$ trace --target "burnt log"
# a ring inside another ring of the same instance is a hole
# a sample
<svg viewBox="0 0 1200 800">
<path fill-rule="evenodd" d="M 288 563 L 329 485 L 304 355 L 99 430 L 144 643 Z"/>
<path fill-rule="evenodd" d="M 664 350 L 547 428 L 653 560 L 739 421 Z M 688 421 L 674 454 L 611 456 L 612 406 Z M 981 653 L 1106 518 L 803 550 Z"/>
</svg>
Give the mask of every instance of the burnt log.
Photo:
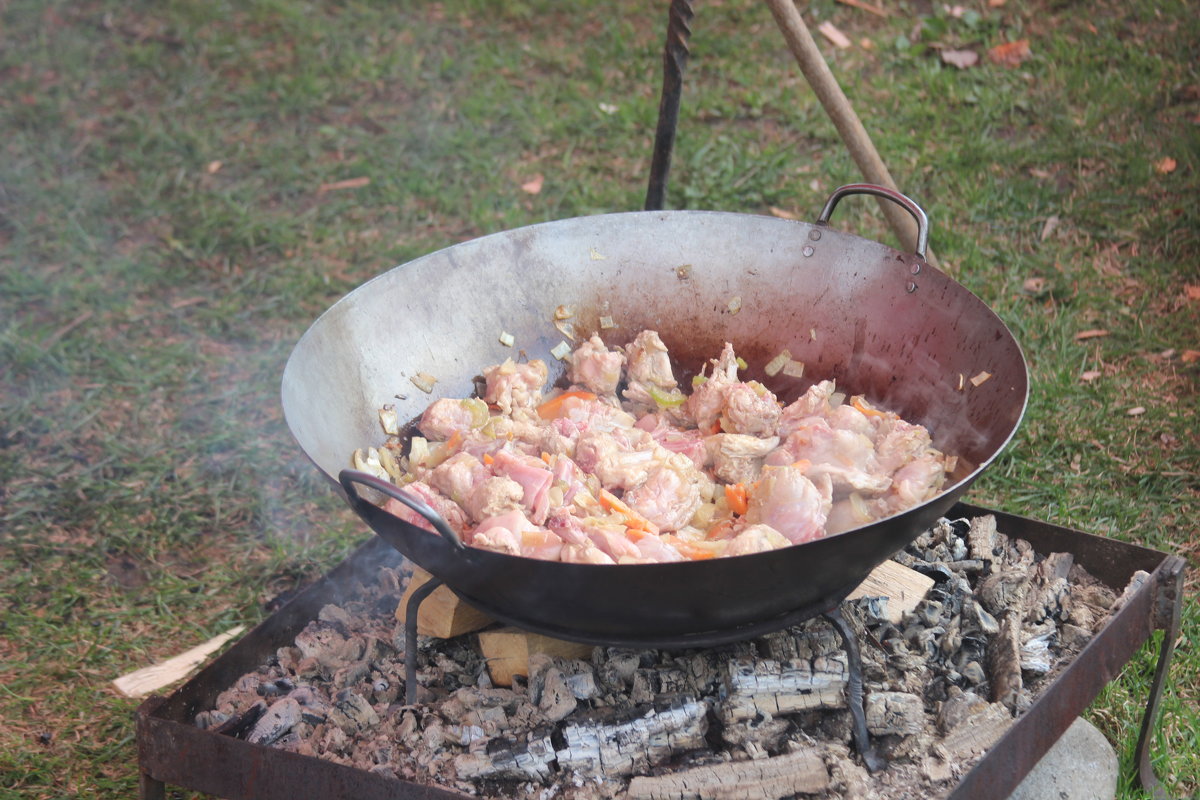
<svg viewBox="0 0 1200 800">
<path fill-rule="evenodd" d="M 690 700 L 661 708 L 640 709 L 636 716 L 610 721 L 601 716 L 567 723 L 561 728 L 565 746 L 556 753 L 560 767 L 587 775 L 626 776 L 646 771 L 651 767 L 668 759 L 706 746 L 708 703 Z"/>
<path fill-rule="evenodd" d="M 830 783 L 828 770 L 819 755 L 809 749 L 768 758 L 701 766 L 661 776 L 633 778 L 626 796 L 632 800 L 774 800 L 799 794 L 814 794 L 825 791 Z"/>
<path fill-rule="evenodd" d="M 726 673 L 726 695 L 719 708 L 720 718 L 727 724 L 752 719 L 761 715 L 773 716 L 834 708 L 846 707 L 844 694 L 848 679 L 848 666 L 844 653 L 818 656 L 811 661 L 793 658 L 783 662 L 768 660 L 755 661 L 740 659 L 729 662 Z"/>
<path fill-rule="evenodd" d="M 1021 628 L 1019 612 L 1014 611 L 1004 615 L 999 632 L 990 644 L 988 651 L 988 672 L 991 685 L 991 701 L 1000 703 L 1011 711 L 1016 711 L 1023 686 L 1021 667 Z"/>
</svg>

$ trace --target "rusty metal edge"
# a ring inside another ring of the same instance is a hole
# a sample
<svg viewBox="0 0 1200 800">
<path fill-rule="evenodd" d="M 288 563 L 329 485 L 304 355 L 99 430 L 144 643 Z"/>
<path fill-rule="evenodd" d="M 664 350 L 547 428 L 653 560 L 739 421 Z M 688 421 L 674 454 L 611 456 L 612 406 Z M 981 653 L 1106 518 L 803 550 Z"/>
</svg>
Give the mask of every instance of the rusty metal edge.
<svg viewBox="0 0 1200 800">
<path fill-rule="evenodd" d="M 1028 540 L 1040 554 L 1052 552 L 1038 545 L 1061 541 L 1064 531 L 1084 538 L 1104 550 L 1126 553 L 1129 557 L 1121 565 L 1127 572 L 1126 580 L 1138 569 L 1148 570 L 1152 575 L 1106 623 L 1084 649 L 962 779 L 945 800 L 1005 800 L 1109 682 L 1115 678 L 1156 628 L 1158 594 L 1174 557 L 1160 552 L 1050 525 L 1015 515 L 968 507 L 972 513 L 982 511 L 995 514 L 999 529 L 1008 535 Z M 1120 591 L 1123 587 L 1109 582 L 1111 588 Z"/>
<path fill-rule="evenodd" d="M 184 787 L 232 800 L 290 800 L 295 797 L 415 798 L 419 800 L 460 800 L 471 795 L 394 779 L 316 758 L 274 749 L 198 729 L 189 722 L 191 717 L 242 673 L 258 666 L 265 654 L 294 636 L 325 605 L 344 593 L 338 585 L 361 570 L 360 563 L 390 550 L 374 537 L 324 577 L 262 623 L 171 695 L 150 697 L 135 711 L 142 798 L 162 797 L 164 783 Z M 1053 552 L 1069 542 L 1086 542 L 1102 563 L 1079 562 L 1115 589 L 1123 588 L 1114 582 L 1140 568 L 1152 572 L 1153 578 L 1137 591 L 1074 661 L 948 796 L 948 800 L 1003 800 L 1128 661 L 1156 627 L 1156 589 L 1167 554 L 1022 517 L 960 502 L 946 516 L 996 515 L 1001 532 L 1029 540 L 1040 553 Z"/>
</svg>

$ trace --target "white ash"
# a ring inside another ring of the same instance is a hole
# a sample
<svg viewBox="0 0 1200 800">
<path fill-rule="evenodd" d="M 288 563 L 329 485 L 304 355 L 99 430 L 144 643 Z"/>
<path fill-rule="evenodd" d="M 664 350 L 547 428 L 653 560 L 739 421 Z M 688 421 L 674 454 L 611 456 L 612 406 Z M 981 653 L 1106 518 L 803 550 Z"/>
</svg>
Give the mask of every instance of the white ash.
<svg viewBox="0 0 1200 800">
<path fill-rule="evenodd" d="M 939 522 L 896 556 L 896 560 L 936 580 L 923 602 L 897 625 L 887 622 L 880 598 L 865 598 L 843 605 L 843 613 L 861 636 L 868 727 L 873 743 L 890 762 L 878 775 L 866 772 L 851 745 L 851 722 L 845 699 L 847 660 L 836 632 L 820 619 L 749 641 L 702 650 L 668 651 L 595 648 L 589 661 L 534 657 L 528 680 L 511 688 L 493 687 L 472 635 L 446 641 L 421 638 L 418 650 L 418 704 L 404 706 L 404 629 L 393 617 L 406 576 L 386 567 L 355 596 L 321 610 L 318 618 L 256 671 L 242 677 L 195 718 L 200 727 L 231 731 L 257 742 L 412 782 L 449 787 L 477 797 L 584 798 L 710 796 L 712 782 L 749 781 L 759 796 L 933 798 L 945 795 L 1093 636 L 1117 601 L 1116 594 L 1082 570 L 1068 554 L 1036 555 L 1030 545 L 996 531 L 994 517 Z M 800 772 L 793 767 L 802 753 L 810 756 Z"/>
</svg>

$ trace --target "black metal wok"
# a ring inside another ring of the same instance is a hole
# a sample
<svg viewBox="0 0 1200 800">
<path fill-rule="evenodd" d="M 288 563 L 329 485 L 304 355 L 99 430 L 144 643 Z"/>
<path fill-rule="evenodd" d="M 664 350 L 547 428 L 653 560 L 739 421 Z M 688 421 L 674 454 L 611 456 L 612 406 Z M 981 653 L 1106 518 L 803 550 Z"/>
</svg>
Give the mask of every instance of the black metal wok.
<svg viewBox="0 0 1200 800">
<path fill-rule="evenodd" d="M 288 425 L 309 458 L 330 478 L 339 475 L 351 506 L 378 534 L 469 601 L 500 619 L 565 638 L 594 642 L 685 641 L 708 632 L 773 627 L 782 619 L 811 616 L 836 604 L 871 571 L 945 513 L 1011 439 L 1026 409 L 1029 372 L 1012 333 L 978 297 L 923 260 L 928 228 L 923 211 L 907 197 L 880 187 L 856 184 L 835 191 L 815 224 L 745 214 L 693 211 L 634 212 L 554 221 L 483 237 L 435 252 L 378 276 L 341 299 L 317 320 L 298 343 L 283 372 L 282 401 Z M 750 365 L 746 378 L 761 380 L 787 403 L 818 379 L 834 378 L 841 390 L 865 397 L 931 429 L 935 446 L 958 457 L 958 466 L 941 495 L 918 507 L 858 529 L 773 552 L 700 562 L 615 566 L 546 562 L 458 546 L 448 538 L 403 522 L 360 495 L 359 486 L 372 481 L 361 473 L 342 473 L 354 449 L 383 442 L 377 411 L 392 402 L 402 419 L 414 419 L 437 397 L 470 397 L 481 368 L 521 354 L 547 361 L 554 381 L 566 368 L 549 353 L 563 338 L 553 325 L 555 308 L 572 305 L 574 326 L 583 337 L 597 330 L 610 346 L 626 342 L 645 327 L 657 330 L 687 377 L 730 341 Z M 860 192 L 886 197 L 910 210 L 920 226 L 918 253 L 910 254 L 826 226 L 839 199 Z M 784 348 L 807 367 L 803 378 L 765 377 L 761 368 Z M 411 380 L 419 372 L 438 378 L 431 394 L 420 391 Z M 515 336 L 515 349 L 498 342 L 502 331 Z M 600 331 L 601 316 L 610 317 L 618 327 Z"/>
</svg>

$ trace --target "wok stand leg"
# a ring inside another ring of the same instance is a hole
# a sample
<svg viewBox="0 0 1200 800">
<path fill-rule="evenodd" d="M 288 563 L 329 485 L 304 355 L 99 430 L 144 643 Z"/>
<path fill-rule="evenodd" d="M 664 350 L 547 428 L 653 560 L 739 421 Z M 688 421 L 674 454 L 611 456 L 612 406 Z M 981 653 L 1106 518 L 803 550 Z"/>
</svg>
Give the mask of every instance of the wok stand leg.
<svg viewBox="0 0 1200 800">
<path fill-rule="evenodd" d="M 415 705 L 417 693 L 417 651 L 418 647 L 417 620 L 420 605 L 431 593 L 442 585 L 443 581 L 437 578 L 432 578 L 417 589 L 411 595 L 406 609 L 405 628 L 405 699 L 406 705 Z"/>
<path fill-rule="evenodd" d="M 886 761 L 879 756 L 870 742 L 867 727 L 864 705 L 862 661 L 857 636 L 842 614 L 838 606 L 821 614 L 828 620 L 841 637 L 848 661 L 847 701 L 852 720 L 852 731 L 856 749 L 870 773 L 877 773 L 886 767 Z"/>
<path fill-rule="evenodd" d="M 139 796 L 140 800 L 165 800 L 165 786 L 164 782 L 154 779 L 148 772 L 141 771 L 139 775 Z"/>
<path fill-rule="evenodd" d="M 1166 800 L 1169 796 L 1154 772 L 1151 760 L 1151 742 L 1169 666 L 1181 628 L 1184 571 L 1185 563 L 1183 559 L 1171 555 L 1160 569 L 1160 580 L 1155 601 L 1156 626 L 1164 630 L 1155 673 L 1143 718 L 1135 753 L 1138 783 L 1155 800 Z"/>
</svg>

